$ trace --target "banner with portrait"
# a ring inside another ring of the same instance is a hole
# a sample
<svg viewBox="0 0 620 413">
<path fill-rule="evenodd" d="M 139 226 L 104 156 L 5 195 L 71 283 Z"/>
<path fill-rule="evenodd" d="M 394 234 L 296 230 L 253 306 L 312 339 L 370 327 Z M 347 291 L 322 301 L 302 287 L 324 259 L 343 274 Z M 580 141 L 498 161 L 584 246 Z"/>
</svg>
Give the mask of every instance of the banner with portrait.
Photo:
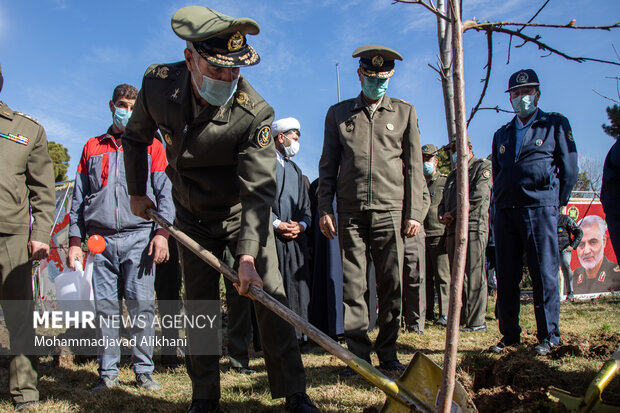
<svg viewBox="0 0 620 413">
<path fill-rule="evenodd" d="M 582 298 L 620 291 L 620 268 L 611 243 L 603 209 L 599 199 L 590 199 L 572 198 L 566 209 L 566 213 L 579 225 L 583 232 L 583 237 L 578 247 L 572 252 L 571 261 L 571 269 L 573 273 L 573 286 L 575 295 Z"/>
</svg>

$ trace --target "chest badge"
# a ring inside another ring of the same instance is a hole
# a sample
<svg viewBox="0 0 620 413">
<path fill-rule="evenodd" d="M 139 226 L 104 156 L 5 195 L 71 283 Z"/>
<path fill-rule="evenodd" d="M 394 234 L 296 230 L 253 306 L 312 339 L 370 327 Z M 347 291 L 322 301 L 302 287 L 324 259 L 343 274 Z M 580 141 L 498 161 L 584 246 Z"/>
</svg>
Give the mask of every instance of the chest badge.
<svg viewBox="0 0 620 413">
<path fill-rule="evenodd" d="M 169 133 L 165 133 L 164 135 L 164 139 L 167 145 L 173 146 L 173 142 L 170 134 Z"/>
<path fill-rule="evenodd" d="M 269 126 L 264 126 L 258 131 L 257 136 L 257 142 L 260 147 L 265 147 L 269 144 L 271 135 L 271 130 Z"/>
<path fill-rule="evenodd" d="M 539 147 L 541 146 L 543 142 L 542 139 L 537 139 L 535 143 L 537 147 L 538 145 Z"/>
<path fill-rule="evenodd" d="M 354 129 L 354 124 L 352 123 L 348 123 L 346 126 L 346 131 L 348 132 L 352 132 Z"/>
<path fill-rule="evenodd" d="M 175 100 L 177 99 L 180 92 L 180 89 L 178 88 L 176 88 L 174 92 L 171 96 L 171 98 Z"/>
<path fill-rule="evenodd" d="M 500 154 L 504 154 L 506 150 L 505 146 L 503 145 L 501 145 L 499 149 Z"/>
<path fill-rule="evenodd" d="M 9 133 L 9 134 L 0 133 L 0 137 L 23 145 L 28 145 L 29 138 L 22 135 L 17 135 Z"/>
<path fill-rule="evenodd" d="M 394 129 L 394 125 L 390 123 L 389 122 L 386 126 L 387 129 L 391 131 Z"/>
</svg>

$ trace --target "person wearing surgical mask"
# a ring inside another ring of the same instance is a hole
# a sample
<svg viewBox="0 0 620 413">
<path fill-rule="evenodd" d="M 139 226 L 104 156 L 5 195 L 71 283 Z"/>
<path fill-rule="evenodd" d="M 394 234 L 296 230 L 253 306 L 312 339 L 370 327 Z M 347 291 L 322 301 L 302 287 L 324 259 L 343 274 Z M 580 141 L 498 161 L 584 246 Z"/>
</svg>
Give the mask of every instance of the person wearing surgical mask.
<svg viewBox="0 0 620 413">
<path fill-rule="evenodd" d="M 559 113 L 542 111 L 538 106 L 541 95 L 539 76 L 533 69 L 521 69 L 512 74 L 508 81 L 508 99 L 516 115 L 494 133 L 492 147 L 493 195 L 493 220 L 496 255 L 496 265 L 498 312 L 499 327 L 502 337 L 498 343 L 489 347 L 490 351 L 498 353 L 521 342 L 519 287 L 523 274 L 523 255 L 528 257 L 527 263 L 532 280 L 538 344 L 534 346 L 534 351 L 542 356 L 549 354 L 560 342 L 559 318 L 560 314 L 560 301 L 558 275 L 559 261 L 557 233 L 558 208 L 567 204 L 578 177 L 578 158 L 576 145 L 568 119 Z M 567 86 L 556 84 L 556 89 Z"/>
<path fill-rule="evenodd" d="M 277 159 L 276 166 L 276 177 L 277 191 L 272 206 L 272 222 L 275 234 L 275 241 L 279 268 L 283 281 L 290 308 L 304 319 L 309 321 L 311 275 L 308 259 L 308 241 L 305 234 L 306 230 L 311 224 L 311 217 L 310 202 L 308 192 L 301 169 L 291 159 L 298 153 L 300 146 L 299 142 L 301 126 L 297 119 L 290 117 L 273 121 L 271 131 L 274 141 Z M 309 344 L 307 337 L 296 329 L 296 335 L 302 351 L 308 348 Z"/>
<path fill-rule="evenodd" d="M 235 18 L 205 6 L 187 6 L 176 11 L 171 20 L 172 31 L 185 42 L 182 61 L 151 65 L 146 71 L 135 107 L 122 138 L 127 180 L 133 213 L 149 220 L 147 212 L 154 202 L 145 195 L 144 186 L 150 164 L 145 150 L 158 129 L 166 145 L 166 153 L 169 161 L 167 172 L 172 182 L 176 214 L 175 225 L 222 259 L 227 248 L 234 256 L 239 282 L 232 284 L 239 294 L 226 294 L 246 301 L 237 306 L 228 300 L 228 357 L 231 368 L 241 373 L 254 373 L 248 367 L 247 341 L 243 340 L 251 322 L 249 306 L 253 304 L 264 355 L 269 388 L 274 399 L 285 398 L 281 406 L 290 413 L 316 413 L 320 411 L 306 394 L 306 376 L 294 328 L 265 307 L 248 299 L 250 286 L 260 288 L 280 302 L 288 303 L 282 278 L 275 264 L 278 260 L 271 208 L 276 196 L 276 157 L 274 143 L 278 134 L 271 134 L 274 110 L 242 73 L 245 67 L 260 64 L 260 55 L 248 41 L 260 32 L 260 24 L 248 17 Z M 206 329 L 194 329 L 188 336 L 187 371 L 192 383 L 191 402 L 187 413 L 220 412 L 220 367 L 219 346 Z M 204 312 L 195 304 L 213 300 L 219 302 L 219 271 L 209 266 L 186 247 L 179 245 L 186 302 L 195 303 L 185 308 L 188 317 L 198 317 Z M 286 159 L 296 153 L 293 132 L 282 136 Z M 301 218 L 292 217 L 284 220 L 289 226 L 289 220 L 300 222 Z"/>
<path fill-rule="evenodd" d="M 332 105 L 326 114 L 323 150 L 319 166 L 319 181 L 318 198 L 321 234 L 331 240 L 338 236 L 343 262 L 343 290 L 345 337 L 348 349 L 360 358 L 370 362 L 370 353 L 374 350 L 378 356 L 380 368 L 398 374 L 406 368 L 398 359 L 396 343 L 399 332 L 402 304 L 402 279 L 405 250 L 405 239 L 418 236 L 426 213 L 423 200 L 425 187 L 418 120 L 414 106 L 406 101 L 388 96 L 387 89 L 394 86 L 395 61 L 404 59 L 397 51 L 385 46 L 365 45 L 356 49 L 351 56 L 360 60 L 357 75 L 361 90 L 357 96 Z M 369 306 L 367 272 L 369 257 L 374 264 L 379 298 L 378 334 L 374 347 L 368 335 L 369 321 Z M 353 376 L 355 372 L 349 366 L 339 372 L 341 377 Z M 333 199 L 337 199 L 337 209 L 333 207 Z"/>
</svg>

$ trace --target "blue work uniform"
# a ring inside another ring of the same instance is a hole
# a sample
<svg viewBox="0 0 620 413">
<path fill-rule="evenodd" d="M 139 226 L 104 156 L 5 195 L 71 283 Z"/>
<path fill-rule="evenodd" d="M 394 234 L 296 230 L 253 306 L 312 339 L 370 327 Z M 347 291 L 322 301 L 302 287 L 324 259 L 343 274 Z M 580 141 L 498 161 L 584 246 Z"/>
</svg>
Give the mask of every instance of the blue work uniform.
<svg viewBox="0 0 620 413">
<path fill-rule="evenodd" d="M 526 130 L 518 148 L 516 134 L 519 120 L 515 117 L 494 134 L 492 149 L 494 226 L 496 247 L 499 327 L 505 344 L 519 343 L 521 330 L 519 323 L 520 295 L 519 284 L 522 278 L 522 257 L 525 250 L 533 287 L 535 312 L 538 341 L 548 340 L 553 346 L 559 344 L 559 317 L 560 303 L 558 289 L 558 273 L 559 259 L 557 245 L 557 229 L 558 207 L 568 203 L 572 189 L 577 180 L 578 170 L 577 150 L 567 118 L 557 113 L 546 113 L 538 109 L 530 126 Z"/>
</svg>

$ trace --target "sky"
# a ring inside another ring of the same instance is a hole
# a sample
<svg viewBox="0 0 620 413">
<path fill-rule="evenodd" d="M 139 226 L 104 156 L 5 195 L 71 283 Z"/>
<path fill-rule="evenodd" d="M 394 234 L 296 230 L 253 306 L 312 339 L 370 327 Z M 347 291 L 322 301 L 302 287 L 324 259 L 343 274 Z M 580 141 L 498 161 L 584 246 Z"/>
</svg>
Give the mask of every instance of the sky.
<svg viewBox="0 0 620 413">
<path fill-rule="evenodd" d="M 356 97 L 361 92 L 356 72 L 358 61 L 350 56 L 357 47 L 367 44 L 385 45 L 400 52 L 405 60 L 396 64 L 396 71 L 389 84 L 387 95 L 408 101 L 416 107 L 423 144 L 443 145 L 448 141 L 441 84 L 436 73 L 429 66 L 437 63 L 438 47 L 435 17 L 420 5 L 393 3 L 389 0 L 263 0 L 168 1 L 158 0 L 92 1 L 74 0 L 16 1 L 0 0 L 0 62 L 5 80 L 0 99 L 15 110 L 30 114 L 45 127 L 48 139 L 67 146 L 71 159 L 68 175 L 73 180 L 83 146 L 89 138 L 103 134 L 113 121 L 108 104 L 115 86 L 124 82 L 140 87 L 143 74 L 150 64 L 175 62 L 183 59 L 184 42 L 171 31 L 170 20 L 175 10 L 188 5 L 204 5 L 234 17 L 251 17 L 259 23 L 261 30 L 257 36 L 248 36 L 248 41 L 262 57 L 259 65 L 242 69 L 242 73 L 274 109 L 276 118 L 295 117 L 301 122 L 301 151 L 294 159 L 311 181 L 318 176 L 318 164 L 322 149 L 325 114 L 330 106 L 337 103 L 337 62 L 342 100 Z M 509 75 L 522 68 L 533 68 L 539 74 L 542 95 L 538 106 L 544 111 L 563 113 L 570 121 L 580 157 L 589 157 L 601 163 L 614 141 L 602 131 L 601 124 L 608 123 L 605 108 L 612 103 L 594 92 L 618 99 L 617 82 L 608 78 L 620 76 L 620 66 L 590 62 L 576 63 L 542 52 L 532 45 L 514 48 L 521 43 L 514 40 L 508 65 L 508 36 L 494 34 L 492 74 L 483 107 L 511 108 L 506 91 Z M 619 61 L 611 44 L 620 52 L 620 29 L 609 31 L 527 28 L 524 33 L 541 35 L 544 42 L 571 55 Z M 620 20 L 620 2 L 616 0 L 551 0 L 534 22 L 565 24 L 576 18 L 576 25 L 608 25 Z M 545 0 L 463 0 L 463 19 L 522 22 L 530 19 Z M 467 114 L 479 99 L 487 56 L 485 34 L 469 30 L 464 36 L 466 98 Z M 477 157 L 490 154 L 493 133 L 512 118 L 511 114 L 486 110 L 477 113 L 468 130 Z"/>
</svg>

